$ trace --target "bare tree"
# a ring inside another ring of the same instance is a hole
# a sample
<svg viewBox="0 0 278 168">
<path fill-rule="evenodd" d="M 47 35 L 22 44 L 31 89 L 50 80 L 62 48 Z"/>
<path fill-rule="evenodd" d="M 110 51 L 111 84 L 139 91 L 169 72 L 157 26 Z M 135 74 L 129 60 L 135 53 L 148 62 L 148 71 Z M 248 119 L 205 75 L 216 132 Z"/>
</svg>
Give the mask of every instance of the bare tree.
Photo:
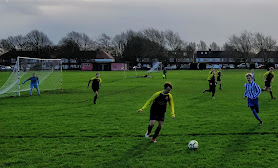
<svg viewBox="0 0 278 168">
<path fill-rule="evenodd" d="M 105 51 L 109 51 L 110 48 L 112 43 L 111 37 L 107 35 L 104 33 L 102 34 L 98 37 L 97 43 L 98 41 L 98 46 Z"/>
<path fill-rule="evenodd" d="M 47 36 L 47 35 L 42 32 L 41 32 L 37 30 L 33 30 L 27 34 L 26 37 L 27 49 L 39 51 L 38 50 L 44 47 L 53 45 L 53 44 Z"/>
<path fill-rule="evenodd" d="M 235 34 L 230 37 L 228 43 L 231 46 L 236 50 L 241 53 L 241 55 L 242 61 L 247 62 L 249 61 L 250 62 L 251 57 L 253 54 L 252 47 L 253 43 L 252 45 L 253 38 L 252 33 L 245 31 L 238 36 L 236 35 Z"/>
<path fill-rule="evenodd" d="M 194 53 L 195 55 L 196 49 L 196 43 L 194 42 L 189 42 L 185 49 L 185 51 L 186 51 L 188 56 L 193 58 L 194 60 L 195 63 Z"/>
<path fill-rule="evenodd" d="M 270 36 L 265 36 L 261 33 L 257 33 L 255 34 L 254 35 L 253 43 L 254 49 L 257 53 L 258 51 L 258 55 L 262 58 L 263 58 L 264 62 L 265 62 L 269 61 L 270 55 L 270 51 L 275 51 L 276 47 L 276 40 L 275 40 Z"/>
<path fill-rule="evenodd" d="M 173 31 L 169 30 L 168 29 L 165 33 L 165 36 L 167 47 L 168 48 L 171 50 L 176 50 L 181 49 L 184 43 L 183 40 L 182 41 L 178 33 L 174 33 Z"/>
<path fill-rule="evenodd" d="M 138 36 L 138 33 L 132 30 L 128 30 L 125 32 L 120 33 L 122 34 L 114 35 L 116 36 L 112 39 L 111 44 L 112 42 L 112 46 L 115 50 L 116 54 L 116 56 L 121 57 L 125 48 L 125 45 L 126 47 L 128 41 L 133 37 Z"/>
<path fill-rule="evenodd" d="M 197 46 L 199 51 L 204 51 L 208 50 L 206 43 L 204 41 L 200 41 L 199 45 L 198 43 Z"/>
<path fill-rule="evenodd" d="M 3 48 L 4 51 L 9 51 L 13 49 L 15 49 L 15 47 L 12 42 L 7 39 L 2 39 L 0 42 L 0 47 Z"/>
<path fill-rule="evenodd" d="M 60 46 L 66 44 L 68 44 L 70 40 L 71 41 L 73 41 L 71 42 L 77 44 L 80 49 L 80 50 L 84 51 L 91 50 L 96 48 L 96 44 L 95 43 L 89 36 L 84 33 L 81 33 L 73 31 L 69 33 L 68 33 L 66 37 L 62 38 L 59 42 L 59 44 Z"/>
<path fill-rule="evenodd" d="M 81 37 L 81 43 L 80 41 L 81 47 L 80 45 L 81 50 L 88 51 L 86 50 L 91 50 L 96 48 L 96 42 L 93 41 L 89 36 L 84 33 L 83 33 Z"/>
<path fill-rule="evenodd" d="M 209 47 L 211 47 L 209 48 L 213 51 L 220 51 L 220 47 L 214 42 L 212 42 Z"/>
<path fill-rule="evenodd" d="M 153 28 L 148 28 L 150 29 L 146 29 L 140 32 L 139 31 L 139 35 L 140 35 L 144 38 L 149 39 L 149 40 L 157 43 L 161 46 L 165 47 L 166 42 L 165 40 L 165 36 L 164 32 L 158 30 Z"/>
</svg>

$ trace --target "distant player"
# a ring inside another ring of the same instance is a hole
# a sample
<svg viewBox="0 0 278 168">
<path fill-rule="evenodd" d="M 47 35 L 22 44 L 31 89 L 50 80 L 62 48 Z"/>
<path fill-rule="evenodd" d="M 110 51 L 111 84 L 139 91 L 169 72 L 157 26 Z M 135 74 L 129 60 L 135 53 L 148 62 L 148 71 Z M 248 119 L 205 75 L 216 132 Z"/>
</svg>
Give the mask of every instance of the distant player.
<svg viewBox="0 0 278 168">
<path fill-rule="evenodd" d="M 269 69 L 269 71 L 268 71 L 263 75 L 265 83 L 265 88 L 261 90 L 263 91 L 267 91 L 268 89 L 271 96 L 272 99 L 276 99 L 277 98 L 273 97 L 271 83 L 273 82 L 274 78 L 274 69 L 275 68 L 271 67 Z"/>
<path fill-rule="evenodd" d="M 96 104 L 96 101 L 98 96 L 98 92 L 102 81 L 100 77 L 99 79 L 100 74 L 98 73 L 96 73 L 96 77 L 91 79 L 92 80 L 89 80 L 87 88 L 89 87 L 91 81 L 92 83 L 92 89 L 95 94 L 94 99 L 94 104 Z"/>
<path fill-rule="evenodd" d="M 214 98 L 215 92 L 216 83 L 215 78 L 215 70 L 212 70 L 211 74 L 209 75 L 207 80 L 209 81 L 209 90 L 204 90 L 203 93 L 208 92 L 212 92 L 212 98 Z"/>
<path fill-rule="evenodd" d="M 217 85 L 218 83 L 220 85 L 219 89 L 221 90 L 222 89 L 221 86 L 222 85 L 221 76 L 223 76 L 222 73 L 222 71 L 220 67 L 218 72 L 217 70 Z"/>
<path fill-rule="evenodd" d="M 36 75 L 36 73 L 33 73 L 33 76 L 23 82 L 22 84 L 24 84 L 28 81 L 31 80 L 30 87 L 30 97 L 32 94 L 32 89 L 35 88 L 37 89 L 37 94 L 40 95 L 39 88 L 38 87 L 39 83 L 39 79 Z"/>
<path fill-rule="evenodd" d="M 164 122 L 165 115 L 167 104 L 168 103 L 170 107 L 170 112 L 173 119 L 175 119 L 174 106 L 174 102 L 171 94 L 170 93 L 171 89 L 172 91 L 172 84 L 167 82 L 164 85 L 164 90 L 156 93 L 148 100 L 142 108 L 137 111 L 138 113 L 142 112 L 145 108 L 152 103 L 152 105 L 150 111 L 150 123 L 148 127 L 148 129 L 145 135 L 146 138 L 148 138 L 155 124 L 155 121 L 158 121 L 158 127 L 157 127 L 154 135 L 153 136 L 152 140 L 155 144 L 157 142 L 156 139 L 158 136 L 162 126 Z"/>
<path fill-rule="evenodd" d="M 167 75 L 167 71 L 166 67 L 164 67 L 163 72 L 163 79 L 167 79 L 166 73 Z"/>
<path fill-rule="evenodd" d="M 257 113 L 259 113 L 259 108 L 258 97 L 260 94 L 261 93 L 261 89 L 258 84 L 256 84 L 253 80 L 252 74 L 251 73 L 247 73 L 246 75 L 247 83 L 245 84 L 244 85 L 245 88 L 244 99 L 248 98 L 248 107 L 250 107 L 255 117 L 259 122 L 259 125 L 262 125 L 262 121 L 259 117 Z"/>
<path fill-rule="evenodd" d="M 255 75 L 253 67 L 251 70 L 251 73 L 253 77 L 253 81 L 255 81 Z"/>
</svg>

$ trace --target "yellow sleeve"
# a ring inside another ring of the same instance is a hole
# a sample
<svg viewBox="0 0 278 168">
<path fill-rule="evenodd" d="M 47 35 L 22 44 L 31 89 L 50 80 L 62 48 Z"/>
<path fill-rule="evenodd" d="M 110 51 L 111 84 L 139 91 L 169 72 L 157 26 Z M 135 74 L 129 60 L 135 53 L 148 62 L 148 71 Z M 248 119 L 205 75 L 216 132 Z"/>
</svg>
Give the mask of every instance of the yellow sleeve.
<svg viewBox="0 0 278 168">
<path fill-rule="evenodd" d="M 207 80 L 211 80 L 211 79 L 213 76 L 213 74 L 212 74 L 208 76 Z"/>
<path fill-rule="evenodd" d="M 169 97 L 170 101 L 169 102 L 170 112 L 172 117 L 175 117 L 174 107 L 174 103 L 172 95 L 169 93 Z"/>
<path fill-rule="evenodd" d="M 94 77 L 90 79 L 92 80 L 90 81 L 92 81 L 96 78 Z"/>
<path fill-rule="evenodd" d="M 269 71 L 268 71 L 262 76 L 265 78 L 266 78 L 269 73 Z"/>
<path fill-rule="evenodd" d="M 99 80 L 100 78 L 100 83 L 102 83 L 102 81 L 100 77 Z"/>
<path fill-rule="evenodd" d="M 160 92 L 156 92 L 145 104 L 140 110 L 142 110 L 142 111 L 147 108 L 147 106 L 151 104 L 159 95 L 161 92 L 160 90 Z"/>
<path fill-rule="evenodd" d="M 209 75 L 211 75 L 211 72 L 213 71 L 209 71 Z"/>
</svg>

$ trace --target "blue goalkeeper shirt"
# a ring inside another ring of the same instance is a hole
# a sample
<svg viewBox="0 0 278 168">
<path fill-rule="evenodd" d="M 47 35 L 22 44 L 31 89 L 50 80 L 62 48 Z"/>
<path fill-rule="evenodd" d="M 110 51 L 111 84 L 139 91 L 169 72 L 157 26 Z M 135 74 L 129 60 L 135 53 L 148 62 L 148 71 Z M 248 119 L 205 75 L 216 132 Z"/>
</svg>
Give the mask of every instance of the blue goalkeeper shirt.
<svg viewBox="0 0 278 168">
<path fill-rule="evenodd" d="M 39 84 L 39 79 L 36 75 L 36 77 L 31 77 L 25 81 L 24 82 L 24 83 L 28 81 L 29 80 L 31 80 L 31 85 L 34 85 Z"/>
</svg>

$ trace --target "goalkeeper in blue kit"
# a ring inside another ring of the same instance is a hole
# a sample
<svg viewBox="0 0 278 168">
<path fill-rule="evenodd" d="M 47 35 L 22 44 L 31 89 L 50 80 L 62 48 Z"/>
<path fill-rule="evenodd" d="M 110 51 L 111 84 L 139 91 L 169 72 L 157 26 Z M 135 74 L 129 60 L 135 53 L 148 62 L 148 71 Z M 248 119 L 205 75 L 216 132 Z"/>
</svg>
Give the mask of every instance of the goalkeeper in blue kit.
<svg viewBox="0 0 278 168">
<path fill-rule="evenodd" d="M 32 89 L 35 88 L 37 89 L 37 92 L 39 96 L 40 94 L 38 86 L 39 84 L 39 79 L 36 75 L 36 73 L 33 73 L 33 76 L 23 82 L 22 84 L 24 84 L 28 81 L 30 80 L 31 81 L 30 86 L 30 97 L 32 94 Z"/>
</svg>

